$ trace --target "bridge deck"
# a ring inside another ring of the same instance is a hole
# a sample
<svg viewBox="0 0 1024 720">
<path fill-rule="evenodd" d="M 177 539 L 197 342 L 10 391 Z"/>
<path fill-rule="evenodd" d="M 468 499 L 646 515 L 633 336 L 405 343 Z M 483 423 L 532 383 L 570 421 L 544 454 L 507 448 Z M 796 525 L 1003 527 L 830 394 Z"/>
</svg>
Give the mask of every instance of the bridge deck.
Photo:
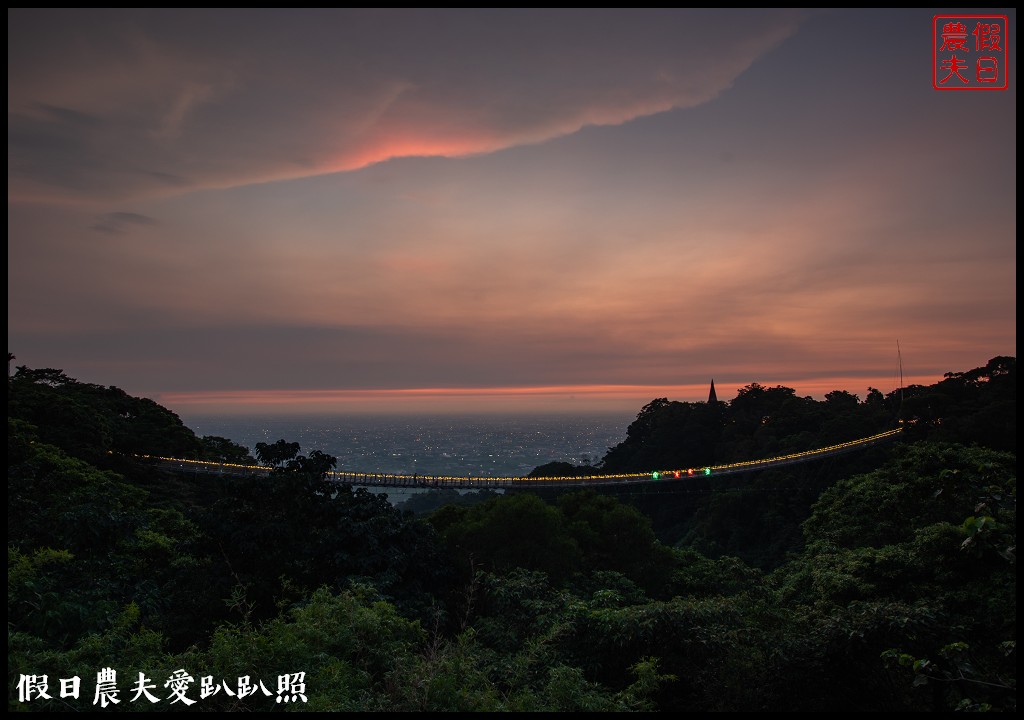
<svg viewBox="0 0 1024 720">
<path fill-rule="evenodd" d="M 865 448 L 894 439 L 903 429 L 897 428 L 876 435 L 822 448 L 765 459 L 703 467 L 653 471 L 644 473 L 604 474 L 581 476 L 543 477 L 467 477 L 348 472 L 343 470 L 328 473 L 328 479 L 345 484 L 374 487 L 454 488 L 460 489 L 572 487 L 649 482 L 675 482 L 698 476 L 719 476 L 739 474 L 812 461 Z M 161 468 L 174 472 L 243 477 L 257 475 L 268 475 L 273 469 L 263 466 L 240 465 L 175 458 L 153 457 Z"/>
</svg>

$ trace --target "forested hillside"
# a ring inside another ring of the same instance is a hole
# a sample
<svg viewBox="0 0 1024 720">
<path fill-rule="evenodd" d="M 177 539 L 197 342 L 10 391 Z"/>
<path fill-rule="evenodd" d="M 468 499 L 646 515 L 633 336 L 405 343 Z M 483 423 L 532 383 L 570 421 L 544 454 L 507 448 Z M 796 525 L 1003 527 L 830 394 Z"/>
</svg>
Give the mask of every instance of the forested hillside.
<svg viewBox="0 0 1024 720">
<path fill-rule="evenodd" d="M 749 385 L 728 403 L 650 402 L 593 472 L 694 466 L 807 450 L 902 425 L 899 441 L 830 462 L 687 485 L 646 483 L 641 494 L 613 496 L 584 492 L 495 496 L 472 506 L 448 504 L 422 517 L 395 509 L 382 497 L 324 480 L 335 459 L 284 441 L 257 449 L 271 475 L 244 478 L 184 477 L 162 472 L 142 456 L 156 454 L 251 463 L 247 450 L 222 437 L 198 438 L 168 409 L 113 388 L 80 383 L 57 370 L 19 368 L 8 384 L 8 709 L 16 711 L 110 710 L 481 711 L 886 711 L 1015 710 L 1016 358 L 999 357 L 978 369 L 948 374 L 940 383 L 860 398 L 841 391 L 815 402 L 787 388 Z"/>
</svg>

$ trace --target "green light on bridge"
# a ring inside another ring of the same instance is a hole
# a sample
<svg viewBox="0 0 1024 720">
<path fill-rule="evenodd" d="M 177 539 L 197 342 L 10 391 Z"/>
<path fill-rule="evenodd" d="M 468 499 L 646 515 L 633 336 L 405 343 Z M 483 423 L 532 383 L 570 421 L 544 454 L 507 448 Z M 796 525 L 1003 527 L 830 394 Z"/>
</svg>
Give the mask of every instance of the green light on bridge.
<svg viewBox="0 0 1024 720">
<path fill-rule="evenodd" d="M 704 469 L 704 475 L 707 476 L 711 475 L 711 470 L 709 467 Z"/>
<path fill-rule="evenodd" d="M 652 473 L 652 479 L 657 480 L 660 478 L 660 473 L 656 471 Z"/>
</svg>

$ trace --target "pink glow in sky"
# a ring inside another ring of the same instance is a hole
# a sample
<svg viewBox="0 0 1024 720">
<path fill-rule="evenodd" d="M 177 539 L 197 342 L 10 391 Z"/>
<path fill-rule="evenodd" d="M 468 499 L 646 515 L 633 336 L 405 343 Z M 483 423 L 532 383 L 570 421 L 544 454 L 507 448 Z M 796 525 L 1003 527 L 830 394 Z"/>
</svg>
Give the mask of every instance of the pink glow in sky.
<svg viewBox="0 0 1024 720">
<path fill-rule="evenodd" d="M 619 409 L 658 398 L 702 400 L 712 376 L 724 400 L 749 382 L 794 387 L 800 395 L 894 389 L 899 341 L 908 382 L 930 382 L 1016 352 L 1015 12 L 1009 15 L 1010 88 L 1003 92 L 943 93 L 931 88 L 932 11 L 161 10 L 42 10 L 9 10 L 8 345 L 21 365 L 62 368 L 72 376 L 155 398 L 176 410 L 536 410 Z"/>
</svg>

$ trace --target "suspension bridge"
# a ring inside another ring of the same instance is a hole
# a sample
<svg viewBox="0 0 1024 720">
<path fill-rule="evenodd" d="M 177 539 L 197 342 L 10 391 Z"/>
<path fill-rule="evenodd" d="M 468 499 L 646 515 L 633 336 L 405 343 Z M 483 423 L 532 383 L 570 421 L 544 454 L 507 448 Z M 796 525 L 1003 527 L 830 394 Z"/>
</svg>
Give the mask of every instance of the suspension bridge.
<svg viewBox="0 0 1024 720">
<path fill-rule="evenodd" d="M 684 482 L 695 477 L 717 477 L 741 474 L 820 460 L 832 456 L 865 449 L 894 439 L 902 432 L 901 427 L 874 435 L 821 448 L 763 459 L 709 466 L 658 470 L 642 473 L 628 473 L 549 477 L 470 477 L 351 472 L 342 470 L 327 472 L 326 477 L 329 481 L 357 486 L 407 488 L 497 489 L 565 488 L 640 483 L 663 483 Z M 145 456 L 163 470 L 184 474 L 207 475 L 232 477 L 267 476 L 273 472 L 273 468 L 256 465 L 246 465 L 173 458 Z"/>
</svg>

